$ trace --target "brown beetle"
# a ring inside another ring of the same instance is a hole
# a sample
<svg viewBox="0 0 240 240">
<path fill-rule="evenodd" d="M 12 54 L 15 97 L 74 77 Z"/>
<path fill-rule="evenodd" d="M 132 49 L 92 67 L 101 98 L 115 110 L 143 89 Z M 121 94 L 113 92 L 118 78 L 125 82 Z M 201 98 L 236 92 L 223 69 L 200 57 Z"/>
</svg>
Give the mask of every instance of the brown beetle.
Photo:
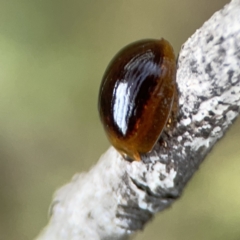
<svg viewBox="0 0 240 240">
<path fill-rule="evenodd" d="M 101 120 L 109 140 L 116 149 L 128 160 L 141 160 L 141 155 L 151 151 L 168 121 L 176 94 L 176 63 L 173 48 L 165 39 L 155 40 L 148 39 L 135 42 L 122 49 L 112 60 L 106 70 L 100 87 L 98 107 Z"/>
</svg>

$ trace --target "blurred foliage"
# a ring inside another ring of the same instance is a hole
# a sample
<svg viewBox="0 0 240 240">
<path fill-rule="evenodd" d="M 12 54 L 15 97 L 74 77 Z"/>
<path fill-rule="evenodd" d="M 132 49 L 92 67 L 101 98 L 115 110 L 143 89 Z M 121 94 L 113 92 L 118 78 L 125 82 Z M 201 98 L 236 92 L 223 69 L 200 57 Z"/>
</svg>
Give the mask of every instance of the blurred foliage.
<svg viewBox="0 0 240 240">
<path fill-rule="evenodd" d="M 177 54 L 182 43 L 216 11 L 228 2 L 224 0 L 199 1 L 195 0 L 169 1 L 148 0 L 116 1 L 104 0 L 100 1 L 86 0 L 77 1 L 49 0 L 36 1 L 26 0 L 18 1 L 1 0 L 0 17 L 0 162 L 0 239 L 19 240 L 33 239 L 47 223 L 47 212 L 54 190 L 69 180 L 74 173 L 88 170 L 109 146 L 99 121 L 97 109 L 98 90 L 102 75 L 110 59 L 123 46 L 135 40 L 146 38 L 165 38 L 172 42 Z M 136 239 L 163 239 L 167 240 L 208 239 L 225 239 L 232 240 L 240 238 L 240 200 L 240 190 L 238 184 L 240 180 L 239 144 L 240 136 L 240 121 L 238 120 L 230 130 L 227 135 L 214 149 L 188 186 L 182 198 L 174 204 L 172 208 L 162 213 L 141 233 L 137 234 Z"/>
</svg>

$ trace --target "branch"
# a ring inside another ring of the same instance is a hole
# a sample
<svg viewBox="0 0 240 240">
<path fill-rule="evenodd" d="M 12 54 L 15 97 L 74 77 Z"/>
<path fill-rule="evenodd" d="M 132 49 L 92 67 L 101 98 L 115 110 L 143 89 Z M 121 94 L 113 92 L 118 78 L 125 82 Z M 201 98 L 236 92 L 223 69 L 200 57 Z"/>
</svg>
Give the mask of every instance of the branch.
<svg viewBox="0 0 240 240">
<path fill-rule="evenodd" d="M 61 188 L 55 195 L 51 208 L 51 217 L 48 225 L 37 239 L 42 240 L 114 240 L 127 239 L 134 232 L 143 228 L 145 223 L 156 213 L 170 206 L 176 199 L 180 197 L 185 186 L 216 142 L 221 138 L 240 112 L 240 0 L 234 0 L 220 11 L 214 14 L 183 46 L 179 55 L 178 63 L 177 80 L 179 92 L 179 114 L 176 126 L 172 129 L 166 129 L 160 139 L 165 144 L 157 144 L 152 152 L 144 156 L 142 162 L 126 162 L 112 146 L 100 159 L 98 163 L 87 173 L 75 175 L 71 182 Z"/>
</svg>

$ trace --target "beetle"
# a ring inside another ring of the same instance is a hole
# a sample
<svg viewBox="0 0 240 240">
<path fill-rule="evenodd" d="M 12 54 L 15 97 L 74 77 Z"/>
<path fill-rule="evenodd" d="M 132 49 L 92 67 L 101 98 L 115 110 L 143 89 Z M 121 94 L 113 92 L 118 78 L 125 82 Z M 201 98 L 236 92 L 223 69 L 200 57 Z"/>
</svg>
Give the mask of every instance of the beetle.
<svg viewBox="0 0 240 240">
<path fill-rule="evenodd" d="M 169 42 L 163 39 L 150 39 L 142 40 L 129 44 L 117 53 L 108 66 L 103 76 L 99 92 L 98 107 L 100 118 L 108 138 L 111 143 L 122 155 L 125 159 L 133 161 L 141 161 L 141 155 L 151 151 L 159 138 L 168 121 L 177 95 L 176 84 L 176 62 L 173 49 Z"/>
</svg>

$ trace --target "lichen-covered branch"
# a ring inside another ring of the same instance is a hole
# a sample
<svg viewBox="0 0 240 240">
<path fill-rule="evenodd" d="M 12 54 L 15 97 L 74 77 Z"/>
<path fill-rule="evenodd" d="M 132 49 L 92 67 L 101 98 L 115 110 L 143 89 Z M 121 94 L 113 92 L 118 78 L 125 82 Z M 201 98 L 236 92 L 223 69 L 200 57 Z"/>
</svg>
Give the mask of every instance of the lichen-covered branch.
<svg viewBox="0 0 240 240">
<path fill-rule="evenodd" d="M 179 93 L 179 113 L 176 126 L 172 129 L 166 129 L 162 135 L 161 139 L 152 152 L 144 156 L 142 162 L 126 162 L 115 149 L 111 148 L 101 157 L 99 161 L 88 173 L 84 173 L 74 176 L 71 182 L 60 189 L 55 195 L 51 209 L 50 220 L 48 225 L 37 239 L 46 240 L 89 240 L 126 239 L 134 232 L 143 228 L 145 223 L 156 213 L 163 210 L 172 204 L 181 195 L 186 184 L 214 145 L 223 135 L 239 114 L 240 110 L 240 0 L 234 0 L 220 11 L 214 14 L 183 46 L 180 52 L 178 61 L 177 82 Z"/>
</svg>

